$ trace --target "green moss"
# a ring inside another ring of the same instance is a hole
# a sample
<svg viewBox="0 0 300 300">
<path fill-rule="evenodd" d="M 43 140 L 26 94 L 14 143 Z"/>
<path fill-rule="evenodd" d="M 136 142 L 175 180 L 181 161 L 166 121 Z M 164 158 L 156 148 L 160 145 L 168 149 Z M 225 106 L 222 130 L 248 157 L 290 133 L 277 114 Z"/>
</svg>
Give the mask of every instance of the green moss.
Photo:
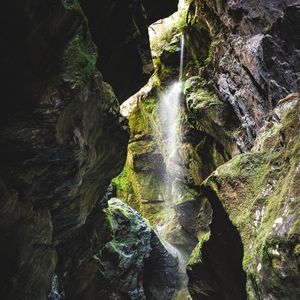
<svg viewBox="0 0 300 300">
<path fill-rule="evenodd" d="M 297 244 L 297 245 L 294 250 L 294 254 L 296 258 L 297 257 L 299 260 L 300 254 L 300 244 Z"/>
<path fill-rule="evenodd" d="M 215 53 L 217 50 L 218 42 L 217 40 L 213 40 L 210 45 L 208 51 L 208 55 L 204 62 L 207 65 L 211 63 L 212 63 L 213 59 L 215 55 Z"/>
<path fill-rule="evenodd" d="M 160 213 L 163 208 L 161 196 L 164 192 L 164 180 L 161 174 L 161 165 L 162 157 L 160 153 L 158 144 L 160 132 L 159 125 L 157 121 L 158 101 L 156 97 L 151 96 L 140 100 L 137 106 L 132 112 L 129 117 L 129 123 L 131 134 L 126 163 L 123 172 L 113 181 L 117 188 L 117 196 L 133 207 L 138 211 L 153 224 L 157 224 L 156 222 L 162 218 Z"/>
<path fill-rule="evenodd" d="M 231 154 L 235 146 L 233 135 L 237 127 L 230 115 L 230 109 L 227 104 L 220 100 L 216 94 L 212 90 L 208 89 L 209 85 L 207 81 L 199 76 L 192 76 L 184 83 L 184 92 L 187 109 L 186 113 L 188 116 L 187 120 L 191 127 L 196 129 L 196 130 L 204 132 L 211 136 L 223 146 L 227 154 Z"/>
<path fill-rule="evenodd" d="M 107 230 L 107 231 L 111 233 L 111 239 L 115 238 L 114 237 L 113 228 L 113 221 L 110 215 L 109 214 L 105 214 L 106 218 L 105 219 L 104 226 Z"/>
<path fill-rule="evenodd" d="M 157 53 L 161 53 L 164 47 L 169 46 L 176 35 L 181 35 L 184 30 L 187 26 L 186 21 L 187 10 L 187 6 L 184 7 L 184 8 L 177 12 L 174 16 L 171 25 L 169 22 L 168 26 L 165 26 L 160 34 L 151 40 L 151 48 L 153 52 Z"/>
<path fill-rule="evenodd" d="M 129 172 L 128 168 L 124 167 L 120 175 L 112 180 L 112 184 L 116 187 L 117 193 L 117 197 L 121 199 L 128 199 L 129 195 L 129 194 L 134 193 L 131 183 L 128 176 L 128 172 Z"/>
<path fill-rule="evenodd" d="M 82 14 L 82 11 L 79 0 L 70 0 L 66 1 L 62 1 L 62 3 L 65 9 L 70 10 L 77 10 L 81 12 Z"/>
<path fill-rule="evenodd" d="M 116 178 L 113 181 L 117 189 L 117 193 L 118 197 L 140 212 L 145 217 L 152 223 L 159 218 L 158 214 L 162 208 L 158 196 L 162 194 L 163 184 L 159 174 L 157 174 L 155 167 L 155 162 L 152 162 L 151 157 L 154 156 L 151 142 L 147 140 L 142 140 L 130 144 L 128 150 L 128 154 L 125 166 L 121 174 Z"/>
<path fill-rule="evenodd" d="M 91 76 L 95 75 L 96 68 L 97 54 L 93 45 L 89 42 L 87 37 L 85 37 L 83 33 L 79 32 L 74 38 L 69 45 L 65 52 L 63 60 L 64 69 L 63 76 L 63 80 L 74 83 L 79 85 L 83 85 L 86 80 Z"/>
<path fill-rule="evenodd" d="M 263 29 L 264 34 L 267 34 L 270 30 L 271 29 L 271 25 L 270 24 L 266 24 Z"/>
<path fill-rule="evenodd" d="M 156 132 L 157 132 L 157 99 L 156 99 L 149 97 L 139 102 L 138 105 L 131 114 L 129 118 L 129 125 L 131 132 L 131 134 L 133 138 L 137 135 L 143 134 L 141 135 L 152 134 Z"/>
<path fill-rule="evenodd" d="M 197 263 L 201 262 L 202 257 L 202 253 L 201 249 L 202 249 L 204 243 L 208 241 L 210 237 L 210 233 L 205 233 L 200 239 L 198 243 L 194 249 L 189 259 L 189 260 L 188 264 L 190 268 L 191 267 L 194 265 L 199 264 Z"/>
<path fill-rule="evenodd" d="M 222 104 L 215 94 L 203 88 L 193 86 L 193 82 L 191 85 L 191 77 L 190 80 L 186 82 L 184 89 L 184 94 L 188 95 L 187 104 L 190 109 L 190 110 L 197 111 L 206 109 L 206 110 L 212 107 L 221 105 Z M 203 84 L 205 83 L 202 83 L 202 79 L 200 79 L 198 83 Z"/>
</svg>

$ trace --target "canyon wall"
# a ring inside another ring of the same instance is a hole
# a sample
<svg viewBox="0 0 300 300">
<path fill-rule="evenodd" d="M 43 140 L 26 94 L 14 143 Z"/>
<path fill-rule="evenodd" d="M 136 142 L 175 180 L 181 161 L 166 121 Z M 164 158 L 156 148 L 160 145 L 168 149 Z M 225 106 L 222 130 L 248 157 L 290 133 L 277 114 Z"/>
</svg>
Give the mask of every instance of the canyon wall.
<svg viewBox="0 0 300 300">
<path fill-rule="evenodd" d="M 297 282 L 299 278 L 299 175 L 299 100 L 300 80 L 299 72 L 300 34 L 299 19 L 300 7 L 298 1 L 196 1 L 190 1 L 187 11 L 153 43 L 155 74 L 145 90 L 136 96 L 136 105 L 129 117 L 131 132 L 126 165 L 122 173 L 115 181 L 118 195 L 137 209 L 155 225 L 159 228 L 172 220 L 167 231 L 167 239 L 186 254 L 192 251 L 188 264 L 189 288 L 192 299 L 296 299 L 300 296 Z M 175 179 L 181 186 L 181 192 L 172 203 L 165 203 L 163 196 L 166 186 L 164 179 L 166 168 L 163 152 L 164 137 L 158 122 L 159 102 L 170 85 L 179 78 L 180 35 L 184 35 L 186 52 L 182 88 L 180 122 L 181 139 L 177 146 L 179 156 L 177 164 L 182 170 L 183 176 L 173 172 Z"/>
<path fill-rule="evenodd" d="M 139 89 L 140 85 L 148 79 L 153 69 L 148 39 L 147 27 L 150 22 L 167 15 L 176 9 L 176 1 L 169 1 L 162 5 L 163 12 L 157 10 L 157 3 L 134 1 L 73 1 L 47 0 L 42 2 L 14 0 L 0 3 L 1 33 L 2 38 L 1 57 L 1 104 L 0 157 L 1 161 L 0 180 L 1 201 L 0 206 L 1 264 L 0 279 L 1 297 L 8 299 L 48 299 L 62 299 L 64 294 L 69 299 L 96 298 L 106 287 L 102 285 L 97 260 L 91 259 L 108 241 L 109 230 L 104 226 L 105 218 L 102 209 L 107 206 L 107 200 L 104 196 L 111 179 L 121 171 L 126 158 L 128 137 L 129 137 L 127 122 L 119 113 L 119 102 L 110 84 L 114 87 L 120 100 Z M 94 272 L 90 277 L 81 278 L 80 269 L 85 266 Z M 101 24 L 97 23 L 104 11 L 107 17 Z M 130 80 L 122 85 L 119 80 L 126 77 Z"/>
</svg>

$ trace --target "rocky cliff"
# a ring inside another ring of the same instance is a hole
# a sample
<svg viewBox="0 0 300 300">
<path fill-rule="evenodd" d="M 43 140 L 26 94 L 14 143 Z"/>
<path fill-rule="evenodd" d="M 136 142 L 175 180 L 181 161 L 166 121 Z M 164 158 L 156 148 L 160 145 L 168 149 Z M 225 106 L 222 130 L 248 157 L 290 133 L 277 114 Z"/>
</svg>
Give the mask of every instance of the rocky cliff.
<svg viewBox="0 0 300 300">
<path fill-rule="evenodd" d="M 236 156 L 226 164 L 215 171 L 200 187 L 201 192 L 209 201 L 213 210 L 209 236 L 204 235 L 191 256 L 189 276 L 190 292 L 195 299 L 278 299 L 295 299 L 299 297 L 295 278 L 299 278 L 299 264 L 297 250 L 299 243 L 298 211 L 299 199 L 290 206 L 290 196 L 297 193 L 292 182 L 297 182 L 295 186 L 300 185 L 297 177 L 299 160 L 297 152 L 297 142 L 299 134 L 298 116 L 299 108 L 297 103 L 299 95 L 288 95 L 299 90 L 299 17 L 300 9 L 298 1 L 274 1 L 262 3 L 255 1 L 196 1 L 191 3 L 188 19 L 190 23 L 187 33 L 193 55 L 200 64 L 200 75 L 210 79 L 210 83 L 221 99 L 231 104 L 240 124 L 240 129 L 236 141 L 240 151 L 247 153 Z M 197 36 L 209 42 L 208 56 L 204 62 L 202 56 L 197 56 Z M 285 189 L 285 179 L 290 187 Z M 285 141 L 279 141 L 283 135 Z M 281 155 L 288 160 L 280 159 Z M 250 152 L 246 150 L 252 148 Z"/>
<path fill-rule="evenodd" d="M 1 35 L 0 186 L 0 298 L 9 300 L 78 299 L 171 299 L 176 288 L 175 299 L 186 299 L 186 280 L 177 269 L 188 262 L 188 288 L 192 299 L 236 300 L 249 299 L 299 299 L 299 202 L 299 175 L 300 5 L 298 0 L 252 1 L 240 0 L 186 0 L 183 9 L 150 45 L 148 26 L 175 11 L 178 0 L 43 0 L 11 0 L 0 4 Z M 171 168 L 172 181 L 166 179 L 168 163 L 165 154 L 166 137 L 158 120 L 160 100 L 172 82 L 179 80 L 180 40 L 183 35 L 185 43 L 185 51 L 178 122 L 180 135 Z M 135 106 L 128 120 L 121 115 L 119 105 L 148 82 L 146 88 L 137 94 Z M 179 260 L 143 217 L 160 231 L 180 253 Z M 176 196 L 167 202 L 163 197 L 169 190 L 177 190 Z M 134 208 L 115 199 L 108 201 L 116 192 L 117 196 Z M 112 191 L 106 191 L 114 177 Z"/>
<path fill-rule="evenodd" d="M 178 271 L 177 273 L 178 261 L 176 255 L 168 252 L 163 243 L 145 220 L 133 209 L 116 198 L 109 200 L 109 207 L 104 210 L 104 221 L 96 225 L 97 229 L 93 245 L 93 255 L 82 260 L 75 270 L 71 280 L 64 285 L 64 291 L 69 299 L 96 299 L 100 297 L 104 299 L 171 299 L 178 279 Z M 66 255 L 65 260 L 71 259 Z"/>
<path fill-rule="evenodd" d="M 49 1 L 14 0 L 0 3 L 1 34 L 2 38 L 1 57 L 1 104 L 0 157 L 1 161 L 0 180 L 0 213 L 1 251 L 0 291 L 2 299 L 48 299 L 62 299 L 64 294 L 68 299 L 80 289 L 80 297 L 92 299 L 97 296 L 91 293 L 92 288 L 82 280 L 78 286 L 74 284 L 80 277 L 79 266 L 90 259 L 108 241 L 102 227 L 105 218 L 102 208 L 108 205 L 104 195 L 111 179 L 121 171 L 126 157 L 128 137 L 127 121 L 119 115 L 119 103 L 110 84 L 114 87 L 120 100 L 137 90 L 151 75 L 152 68 L 147 28 L 149 23 L 170 13 L 176 8 L 176 1 L 165 1 L 162 11 L 158 11 L 156 2 L 142 1 Z M 93 265 L 94 278 L 101 275 Z M 121 79 L 127 77 L 129 81 L 120 83 Z M 106 20 L 100 17 L 106 13 Z"/>
<path fill-rule="evenodd" d="M 137 209 L 159 228 L 167 223 L 166 238 L 185 254 L 191 253 L 188 267 L 189 289 L 192 299 L 297 299 L 299 295 L 297 284 L 299 280 L 299 197 L 296 190 L 300 184 L 298 176 L 299 103 L 299 56 L 300 50 L 299 19 L 300 7 L 298 1 L 188 1 L 188 7 L 152 44 L 155 67 L 155 74 L 147 87 L 136 96 L 136 106 L 128 117 L 131 130 L 126 167 L 115 182 L 119 196 Z M 178 81 L 181 34 L 185 40 L 185 54 L 179 126 L 181 138 L 177 145 L 178 157 L 173 170 L 174 184 L 182 186 L 173 202 L 165 202 L 163 195 L 168 187 L 164 181 L 167 163 L 164 157 L 164 147 L 165 139 L 158 121 L 160 100 L 172 82 Z M 180 167 L 182 174 L 176 172 Z"/>
<path fill-rule="evenodd" d="M 299 94 L 293 94 L 280 101 L 258 134 L 255 144 L 251 151 L 237 156 L 219 168 L 209 176 L 201 186 L 201 192 L 211 204 L 213 211 L 209 236 L 203 237 L 191 256 L 189 273 L 190 279 L 190 290 L 195 299 L 206 299 L 206 294 L 213 299 L 246 299 L 246 289 L 249 299 L 296 299 L 300 296 L 298 284 L 299 278 L 299 201 L 299 107 L 300 99 Z"/>
<path fill-rule="evenodd" d="M 191 1 L 188 17 L 188 21 L 191 26 L 188 28 L 192 51 L 194 56 L 200 65 L 205 65 L 202 74 L 212 79 L 214 85 L 222 99 L 231 103 L 243 127 L 246 131 L 249 143 L 252 143 L 267 114 L 277 102 L 288 94 L 299 90 L 299 1 L 292 1 L 252 1 L 211 1 Z M 206 46 L 201 45 L 202 51 L 208 48 L 209 55 L 204 63 L 198 55 L 199 40 Z"/>
</svg>

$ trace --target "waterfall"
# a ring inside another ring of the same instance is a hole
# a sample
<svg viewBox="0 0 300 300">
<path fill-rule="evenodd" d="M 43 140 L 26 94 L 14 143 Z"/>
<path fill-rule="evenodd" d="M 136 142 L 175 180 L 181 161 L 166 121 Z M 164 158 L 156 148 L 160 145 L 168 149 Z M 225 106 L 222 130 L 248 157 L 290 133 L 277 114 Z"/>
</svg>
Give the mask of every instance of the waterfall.
<svg viewBox="0 0 300 300">
<path fill-rule="evenodd" d="M 177 183 L 182 177 L 182 170 L 179 153 L 180 139 L 179 123 L 180 117 L 180 108 L 184 59 L 184 38 L 182 34 L 180 44 L 180 64 L 178 81 L 173 82 L 166 90 L 165 94 L 161 98 L 159 110 L 159 119 L 162 131 L 163 151 L 164 159 L 166 167 L 164 200 L 166 207 L 173 208 L 180 195 L 180 184 Z M 179 262 L 179 277 L 178 288 L 176 294 L 180 293 L 180 299 L 191 299 L 187 288 L 188 278 L 186 274 L 186 265 L 189 257 L 177 248 L 170 242 L 168 248 L 176 252 Z M 174 215 L 170 214 L 164 221 L 164 225 L 159 227 L 160 232 L 167 242 L 169 242 L 167 236 L 165 236 L 164 230 L 168 223 L 172 222 Z"/>
<path fill-rule="evenodd" d="M 182 83 L 184 56 L 184 37 L 181 35 L 180 48 L 180 64 L 178 81 L 173 82 L 167 89 L 161 100 L 160 105 L 159 117 L 162 130 L 163 139 L 165 142 L 164 156 L 166 165 L 166 189 L 164 197 L 166 202 L 174 202 L 173 197 L 176 197 L 176 191 L 178 191 L 178 186 L 176 186 L 175 179 L 181 177 L 181 172 L 178 154 L 179 130 L 179 118 L 180 106 Z"/>
<path fill-rule="evenodd" d="M 64 292 L 60 290 L 61 288 L 60 284 L 59 283 L 59 279 L 57 275 L 55 273 L 52 279 L 52 285 L 51 290 L 48 296 L 48 299 L 51 300 L 60 300 L 65 298 L 65 296 Z"/>
<path fill-rule="evenodd" d="M 161 100 L 160 111 L 161 125 L 162 123 L 163 139 L 166 141 L 165 146 L 164 153 L 166 164 L 166 170 L 167 182 L 172 178 L 170 178 L 172 171 L 172 165 L 175 165 L 178 158 L 177 148 L 178 132 L 178 118 L 180 105 L 181 83 L 179 82 L 175 82 L 168 88 L 166 92 L 163 96 Z"/>
<path fill-rule="evenodd" d="M 182 34 L 180 44 L 181 45 L 180 56 L 180 67 L 179 78 L 179 82 L 183 81 L 182 80 L 183 71 L 184 55 L 184 48 L 185 46 L 184 41 L 184 37 Z"/>
</svg>

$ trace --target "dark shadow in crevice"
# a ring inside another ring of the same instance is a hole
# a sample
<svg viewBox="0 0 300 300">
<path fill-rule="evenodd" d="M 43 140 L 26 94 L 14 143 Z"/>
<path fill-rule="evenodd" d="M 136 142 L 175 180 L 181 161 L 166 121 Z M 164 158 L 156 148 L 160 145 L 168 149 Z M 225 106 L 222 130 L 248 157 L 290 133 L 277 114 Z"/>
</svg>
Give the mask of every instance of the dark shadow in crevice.
<svg viewBox="0 0 300 300">
<path fill-rule="evenodd" d="M 202 191 L 209 200 L 213 210 L 212 222 L 210 225 L 210 239 L 204 243 L 201 249 L 201 261 L 193 266 L 192 270 L 188 270 L 189 282 L 188 286 L 193 299 L 236 300 L 243 300 L 247 299 L 246 290 L 246 274 L 242 268 L 243 254 L 243 245 L 238 230 L 232 223 L 214 191 L 207 187 L 203 187 Z"/>
</svg>

